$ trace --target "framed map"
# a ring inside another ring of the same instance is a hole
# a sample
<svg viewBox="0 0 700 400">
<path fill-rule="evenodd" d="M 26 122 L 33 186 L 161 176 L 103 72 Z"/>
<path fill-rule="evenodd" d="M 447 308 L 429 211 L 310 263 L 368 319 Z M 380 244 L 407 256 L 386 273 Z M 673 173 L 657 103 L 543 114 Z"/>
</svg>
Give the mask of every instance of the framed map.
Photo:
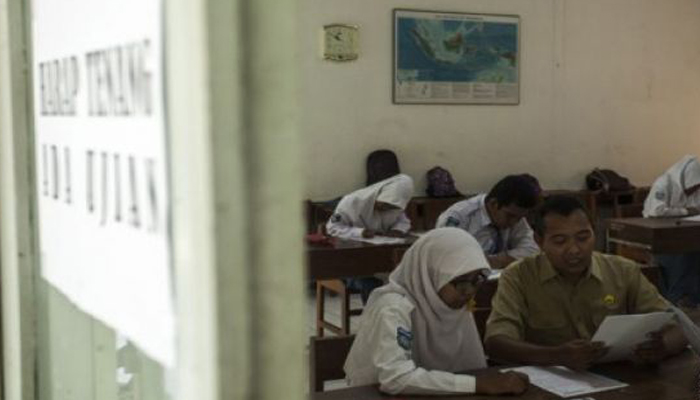
<svg viewBox="0 0 700 400">
<path fill-rule="evenodd" d="M 456 13 L 395 9 L 394 13 L 393 102 L 399 104 L 519 104 L 519 28 L 520 20 L 518 16 Z"/>
</svg>

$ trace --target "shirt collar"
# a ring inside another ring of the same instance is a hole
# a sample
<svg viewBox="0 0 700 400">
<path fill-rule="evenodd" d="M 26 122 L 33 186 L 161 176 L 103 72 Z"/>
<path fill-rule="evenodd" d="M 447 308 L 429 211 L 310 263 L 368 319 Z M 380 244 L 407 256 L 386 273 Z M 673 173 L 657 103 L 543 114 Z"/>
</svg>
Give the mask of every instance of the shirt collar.
<svg viewBox="0 0 700 400">
<path fill-rule="evenodd" d="M 483 226 L 493 226 L 494 228 L 496 227 L 492 225 L 492 221 L 487 211 L 485 202 L 486 200 L 486 194 L 482 194 L 480 199 L 479 200 L 479 223 Z"/>
<path fill-rule="evenodd" d="M 539 263 L 540 267 L 540 284 L 559 276 L 557 272 L 551 264 L 547 257 L 543 252 L 538 255 L 541 259 Z M 593 252 L 592 256 L 591 264 L 589 269 L 584 277 L 585 280 L 591 276 L 602 282 L 602 274 L 600 266 Z"/>
</svg>

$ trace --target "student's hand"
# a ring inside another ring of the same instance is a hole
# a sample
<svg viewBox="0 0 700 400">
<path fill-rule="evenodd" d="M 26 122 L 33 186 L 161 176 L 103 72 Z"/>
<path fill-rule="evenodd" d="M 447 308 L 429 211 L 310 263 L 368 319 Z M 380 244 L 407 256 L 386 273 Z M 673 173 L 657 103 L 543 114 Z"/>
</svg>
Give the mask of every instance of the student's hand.
<svg viewBox="0 0 700 400">
<path fill-rule="evenodd" d="M 633 362 L 638 365 L 642 365 L 657 364 L 668 356 L 669 352 L 663 338 L 665 329 L 662 329 L 648 334 L 649 340 L 640 344 L 635 348 L 634 355 L 632 359 Z"/>
<path fill-rule="evenodd" d="M 477 376 L 476 377 L 476 394 L 495 395 L 518 395 L 524 393 L 527 389 L 529 385 L 529 379 L 527 375 L 513 371 L 509 371 L 505 372 L 492 372 Z"/>
<path fill-rule="evenodd" d="M 487 259 L 491 268 L 496 269 L 502 269 L 506 267 L 511 263 L 516 260 L 505 253 L 501 253 L 499 254 L 487 256 Z"/>
<path fill-rule="evenodd" d="M 401 231 L 395 230 L 390 230 L 384 233 L 383 234 L 383 235 L 388 237 L 405 238 L 407 235 L 407 233 Z"/>
<path fill-rule="evenodd" d="M 586 370 L 596 361 L 602 357 L 608 352 L 609 348 L 604 346 L 604 342 L 592 342 L 582 339 L 577 339 L 559 346 L 558 351 L 560 364 L 574 370 Z"/>
<path fill-rule="evenodd" d="M 362 237 L 365 238 L 373 238 L 375 235 L 375 231 L 365 228 L 362 232 Z"/>
<path fill-rule="evenodd" d="M 700 214 L 700 208 L 696 207 L 687 207 L 686 209 L 688 213 L 689 216 Z"/>
</svg>

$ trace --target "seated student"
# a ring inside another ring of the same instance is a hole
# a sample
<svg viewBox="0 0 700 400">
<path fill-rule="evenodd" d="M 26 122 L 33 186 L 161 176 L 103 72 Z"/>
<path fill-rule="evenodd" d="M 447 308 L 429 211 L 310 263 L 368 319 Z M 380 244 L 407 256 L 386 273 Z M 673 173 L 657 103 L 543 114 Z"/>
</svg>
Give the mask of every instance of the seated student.
<svg viewBox="0 0 700 400">
<path fill-rule="evenodd" d="M 644 313 L 667 310 L 668 305 L 634 262 L 618 256 L 600 254 L 593 251 L 595 241 L 593 228 L 589 217 L 583 206 L 577 199 L 567 196 L 550 196 L 538 210 L 535 223 L 536 238 L 542 250 L 539 255 L 523 259 L 509 266 L 501 275 L 497 291 L 492 302 L 492 311 L 486 325 L 485 346 L 490 357 L 503 361 L 533 365 L 563 365 L 573 369 L 586 369 L 608 351 L 602 343 L 589 341 L 606 315 Z M 671 324 L 653 334 L 650 340 L 637 347 L 634 361 L 641 363 L 656 363 L 670 355 L 680 352 L 687 343 L 679 326 Z"/>
<path fill-rule="evenodd" d="M 409 248 L 399 265 L 390 276 L 389 283 L 373 292 L 362 314 L 358 332 L 345 364 L 346 379 L 351 386 L 379 383 L 381 391 L 393 394 L 444 394 L 467 393 L 494 394 L 518 394 L 524 392 L 528 385 L 527 376 L 513 372 L 501 373 L 497 372 L 474 376 L 455 373 L 486 367 L 486 361 L 472 314 L 465 308 L 487 276 L 488 264 L 477 242 L 466 232 L 453 228 L 439 228 L 426 233 Z"/>
<path fill-rule="evenodd" d="M 662 175 L 655 181 L 644 204 L 643 216 L 648 217 L 674 217 L 695 215 L 700 213 L 700 172 L 700 164 L 695 156 L 685 156 Z M 700 305 L 700 252 L 681 254 L 655 254 L 656 261 L 660 264 L 662 273 L 662 292 L 669 301 L 687 307 L 694 307 Z"/>
<path fill-rule="evenodd" d="M 351 193 L 342 198 L 326 225 L 326 231 L 331 236 L 348 239 L 372 238 L 376 235 L 396 237 L 405 237 L 410 229 L 411 224 L 404 211 L 413 194 L 413 181 L 408 175 L 400 174 Z M 359 291 L 361 295 L 363 303 L 365 303 L 371 291 L 383 284 L 382 280 L 372 277 L 354 278 L 346 280 L 349 289 Z"/>
<path fill-rule="evenodd" d="M 536 179 L 529 175 L 510 175 L 499 181 L 488 194 L 482 194 L 456 203 L 441 214 L 435 227 L 442 227 L 451 226 L 463 229 L 473 235 L 480 244 L 492 268 L 501 269 L 517 259 L 536 254 L 539 249 L 533 238 L 533 233 L 525 218 L 527 214 L 538 202 L 540 193 L 539 184 L 535 185 Z"/>
</svg>

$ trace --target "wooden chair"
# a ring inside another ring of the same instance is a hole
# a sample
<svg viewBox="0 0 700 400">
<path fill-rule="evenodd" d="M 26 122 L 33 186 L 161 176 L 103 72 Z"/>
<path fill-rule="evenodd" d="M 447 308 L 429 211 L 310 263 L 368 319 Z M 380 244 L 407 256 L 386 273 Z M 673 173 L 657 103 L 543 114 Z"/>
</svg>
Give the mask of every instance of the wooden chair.
<svg viewBox="0 0 700 400">
<path fill-rule="evenodd" d="M 331 337 L 323 338 L 311 337 L 309 345 L 310 375 L 310 393 L 324 391 L 324 381 L 340 379 L 346 377 L 343 368 L 344 364 L 355 337 L 353 334 L 349 336 Z"/>
<path fill-rule="evenodd" d="M 363 309 L 350 309 L 350 301 L 352 293 L 347 287 L 343 281 L 338 279 L 333 279 L 329 280 L 319 280 L 316 284 L 316 336 L 323 337 L 326 329 L 337 335 L 346 336 L 350 334 L 350 317 L 360 315 Z M 327 292 L 337 294 L 341 299 L 341 322 L 340 326 L 333 324 L 325 319 L 325 296 Z M 393 266 L 398 265 L 407 249 L 405 248 L 397 248 L 392 252 L 391 262 Z"/>
<path fill-rule="evenodd" d="M 332 279 L 328 280 L 320 280 L 316 282 L 316 336 L 323 337 L 326 329 L 337 335 L 346 336 L 350 334 L 350 317 L 360 315 L 363 309 L 350 309 L 350 301 L 352 293 L 347 287 L 344 281 L 337 279 Z M 334 324 L 325 319 L 325 299 L 327 291 L 339 296 L 341 301 L 341 317 L 340 326 Z"/>
</svg>

